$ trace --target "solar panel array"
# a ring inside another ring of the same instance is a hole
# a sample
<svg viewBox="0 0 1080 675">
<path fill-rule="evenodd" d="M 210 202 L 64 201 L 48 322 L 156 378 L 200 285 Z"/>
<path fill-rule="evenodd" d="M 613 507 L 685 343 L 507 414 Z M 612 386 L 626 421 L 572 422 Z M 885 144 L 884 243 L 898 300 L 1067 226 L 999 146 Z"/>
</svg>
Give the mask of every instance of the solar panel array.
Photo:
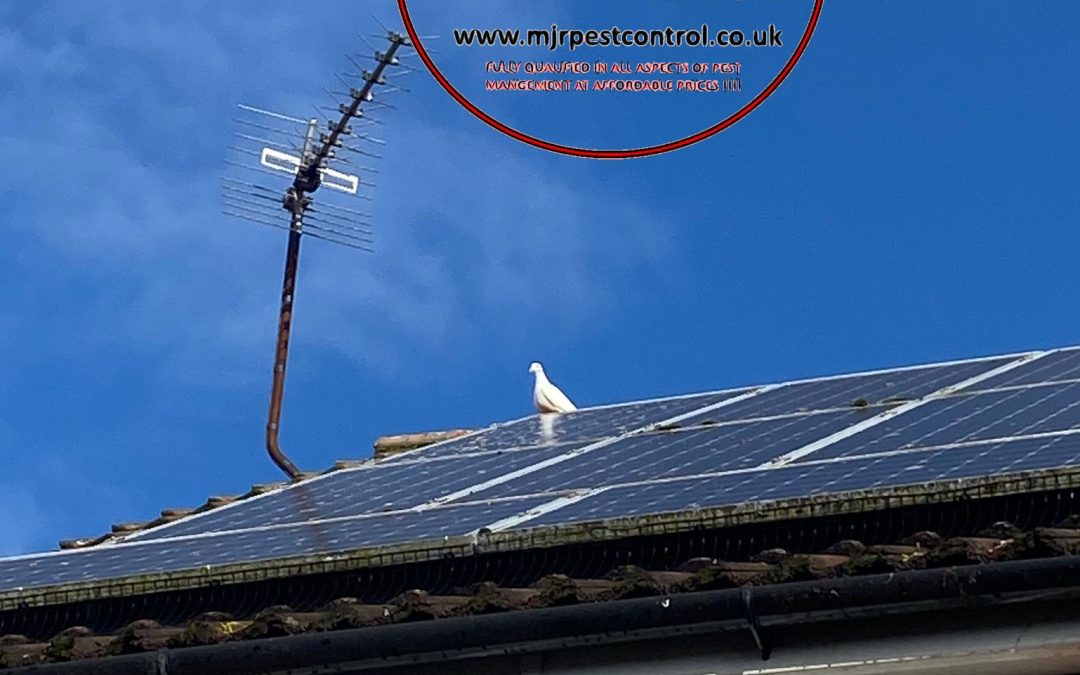
<svg viewBox="0 0 1080 675">
<path fill-rule="evenodd" d="M 586 409 L 570 414 L 529 417 L 380 461 L 336 472 L 132 535 L 120 542 L 86 549 L 0 559 L 0 592 L 84 581 L 109 579 L 292 557 L 341 553 L 367 547 L 467 535 L 481 529 L 512 530 L 699 509 L 956 479 L 1080 465 L 1080 347 L 810 380 Z"/>
</svg>

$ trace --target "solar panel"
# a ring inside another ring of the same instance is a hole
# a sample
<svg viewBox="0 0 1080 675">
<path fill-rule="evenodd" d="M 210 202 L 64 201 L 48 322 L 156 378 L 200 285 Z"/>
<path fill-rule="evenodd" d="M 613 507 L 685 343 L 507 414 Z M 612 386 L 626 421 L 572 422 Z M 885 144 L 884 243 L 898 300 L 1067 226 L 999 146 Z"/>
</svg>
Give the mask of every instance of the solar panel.
<svg viewBox="0 0 1080 675">
<path fill-rule="evenodd" d="M 143 541 L 0 560 L 0 591 L 83 581 L 120 578 L 143 574 L 199 569 L 213 566 L 316 554 L 331 554 L 368 546 L 462 535 L 508 515 L 533 507 L 544 500 L 532 500 L 448 506 L 420 512 L 403 512 L 308 523 L 298 523 L 256 528 L 237 532 Z"/>
<path fill-rule="evenodd" d="M 737 390 L 594 408 L 560 416 L 530 417 L 412 452 L 404 453 L 375 464 L 341 471 L 171 524 L 133 535 L 128 540 L 147 540 L 319 519 L 366 514 L 415 507 L 479 483 L 495 475 L 501 475 L 563 455 L 585 445 L 589 439 L 614 436 L 737 397 L 749 390 Z"/>
<path fill-rule="evenodd" d="M 410 508 L 436 500 L 465 501 L 569 489 L 564 476 L 609 470 L 608 481 L 718 470 L 732 462 L 748 463 L 779 455 L 827 433 L 818 433 L 826 424 L 830 433 L 855 422 L 850 409 L 852 391 L 879 404 L 897 396 L 916 397 L 1010 361 L 1006 358 L 981 360 L 795 383 L 775 389 L 743 389 L 594 408 L 557 416 L 533 416 L 356 469 L 350 469 L 129 537 L 131 540 L 155 539 Z M 663 439 L 653 439 L 646 455 L 654 460 L 648 467 L 611 459 L 623 457 L 625 441 L 587 458 L 578 453 L 665 421 L 684 418 L 683 425 L 705 422 L 708 415 L 721 419 L 767 413 L 790 413 L 809 408 L 832 409 L 848 404 L 849 412 L 805 422 L 777 421 L 719 429 L 705 435 L 706 445 L 675 460 L 662 461 L 657 451 L 667 454 Z M 747 452 L 734 445 L 721 462 L 709 448 L 725 442 L 756 445 Z"/>
<path fill-rule="evenodd" d="M 687 425 L 706 419 L 718 422 L 723 421 L 754 418 L 808 411 L 893 404 L 919 398 L 952 384 L 956 384 L 1010 362 L 1010 358 L 994 358 L 982 360 L 895 370 L 880 373 L 862 374 L 792 383 L 744 400 L 739 403 L 684 420 Z"/>
<path fill-rule="evenodd" d="M 669 398 L 643 402 L 585 409 L 556 416 L 533 416 L 491 429 L 465 438 L 457 439 L 404 454 L 400 458 L 431 457 L 479 452 L 499 448 L 514 448 L 603 439 L 616 436 L 692 412 L 707 408 L 747 393 L 749 388 L 713 393 Z"/>
<path fill-rule="evenodd" d="M 895 369 L 585 409 L 569 414 L 529 417 L 355 468 L 338 471 L 89 549 L 0 560 L 0 591 L 300 556 L 332 554 L 374 546 L 461 535 L 485 528 L 497 531 L 674 512 L 831 493 L 1076 466 L 1080 457 L 1080 349 L 1071 349 Z"/>
<path fill-rule="evenodd" d="M 576 456 L 572 459 L 541 471 L 531 473 L 468 496 L 468 500 L 527 494 L 550 493 L 628 482 L 752 467 L 842 429 L 870 415 L 866 412 L 849 410 L 782 417 L 682 430 L 633 435 Z"/>
<path fill-rule="evenodd" d="M 374 464 L 339 471 L 291 486 L 286 489 L 254 497 L 226 508 L 221 508 L 152 529 L 128 540 L 149 540 L 203 533 L 360 515 L 405 509 L 422 505 L 444 495 L 480 482 L 492 475 L 499 475 L 523 466 L 532 465 L 582 445 L 578 443 L 523 450 L 490 451 L 466 457 L 448 457 Z"/>
<path fill-rule="evenodd" d="M 1014 365 L 1016 358 L 1003 357 L 791 383 L 776 388 L 764 388 L 717 404 L 711 410 L 682 417 L 679 425 L 720 424 L 718 429 L 688 435 L 641 437 L 630 436 L 615 442 L 587 446 L 572 453 L 556 466 L 552 464 L 462 495 L 463 500 L 594 488 L 623 482 L 707 473 L 764 464 L 881 414 L 891 405 L 901 405 L 949 387 L 956 387 Z M 799 415 L 799 411 L 821 411 L 815 416 Z M 724 423 L 734 418 L 743 424 Z"/>
<path fill-rule="evenodd" d="M 526 528 L 712 508 L 858 490 L 915 485 L 932 481 L 977 477 L 1075 465 L 1080 461 L 1080 435 L 1068 434 L 925 450 L 885 456 L 859 457 L 708 476 L 631 484 L 605 489 L 554 511 L 520 522 L 517 527 Z"/>
<path fill-rule="evenodd" d="M 808 456 L 809 460 L 840 457 L 914 447 L 921 447 L 977 440 L 1014 437 L 1048 432 L 1080 429 L 1080 383 L 1060 385 L 1056 384 L 982 393 L 956 395 L 929 402 L 917 409 L 890 419 L 863 432 L 837 442 Z"/>
<path fill-rule="evenodd" d="M 1058 382 L 1080 379 L 1080 346 L 1052 352 L 1036 360 L 983 382 L 972 389 L 983 390 L 1001 387 L 1050 382 Z"/>
</svg>

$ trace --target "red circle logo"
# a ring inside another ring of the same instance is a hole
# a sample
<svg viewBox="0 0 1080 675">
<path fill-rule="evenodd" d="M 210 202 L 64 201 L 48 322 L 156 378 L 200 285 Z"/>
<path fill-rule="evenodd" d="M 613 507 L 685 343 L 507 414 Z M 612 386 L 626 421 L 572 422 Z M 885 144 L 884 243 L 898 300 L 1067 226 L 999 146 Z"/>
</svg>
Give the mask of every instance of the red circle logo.
<svg viewBox="0 0 1080 675">
<path fill-rule="evenodd" d="M 538 138 L 511 127 L 494 118 L 469 100 L 449 81 L 436 65 L 424 47 L 411 18 L 406 0 L 398 0 L 399 9 L 407 32 L 417 53 L 434 78 L 462 107 L 493 128 L 517 140 L 548 151 L 579 157 L 602 159 L 621 159 L 650 156 L 683 148 L 708 138 L 730 127 L 761 105 L 780 85 L 792 71 L 804 53 L 817 26 L 824 0 L 815 0 L 807 25 L 797 46 L 780 71 L 761 92 L 734 113 L 717 123 L 694 134 L 659 144 L 643 147 L 616 149 L 594 149 L 565 145 Z"/>
</svg>

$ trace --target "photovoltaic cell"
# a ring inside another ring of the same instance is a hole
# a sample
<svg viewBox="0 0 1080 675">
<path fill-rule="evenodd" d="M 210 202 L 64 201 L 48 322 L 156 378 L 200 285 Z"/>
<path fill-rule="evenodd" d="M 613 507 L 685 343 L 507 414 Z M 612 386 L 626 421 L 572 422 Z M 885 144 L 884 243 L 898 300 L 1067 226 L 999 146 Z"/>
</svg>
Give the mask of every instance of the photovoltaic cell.
<svg viewBox="0 0 1080 675">
<path fill-rule="evenodd" d="M 517 501 L 460 505 L 419 512 L 380 515 L 327 522 L 283 526 L 216 535 L 122 544 L 16 558 L 0 559 L 0 591 L 90 580 L 106 580 L 142 574 L 185 570 L 217 565 L 252 562 L 285 557 L 337 553 L 364 547 L 463 535 L 494 521 L 534 507 L 542 500 Z"/>
<path fill-rule="evenodd" d="M 495 449 L 524 447 L 584 441 L 594 441 L 620 435 L 744 394 L 748 389 L 735 390 L 598 408 L 584 409 L 575 412 L 556 415 L 534 416 L 485 431 L 474 436 L 455 440 L 403 454 L 400 458 L 433 457 L 479 452 Z"/>
<path fill-rule="evenodd" d="M 468 497 L 472 499 L 559 492 L 628 482 L 697 474 L 752 467 L 847 427 L 869 416 L 867 411 L 840 411 L 728 424 L 691 429 L 634 435 L 599 448 L 582 453 L 566 461 L 493 487 Z"/>
<path fill-rule="evenodd" d="M 882 373 L 845 376 L 817 381 L 795 382 L 713 411 L 686 420 L 687 426 L 708 419 L 716 422 L 778 415 L 806 411 L 876 406 L 919 398 L 991 370 L 1012 361 L 1012 356 L 945 365 L 904 369 Z"/>
<path fill-rule="evenodd" d="M 376 463 L 366 467 L 342 470 L 314 480 L 300 483 L 284 489 L 151 530 L 128 540 L 150 540 L 187 535 L 357 515 L 410 508 L 500 474 L 564 453 L 580 444 L 489 453 L 475 456 L 395 463 Z"/>
<path fill-rule="evenodd" d="M 1080 379 L 1080 348 L 1072 348 L 1051 353 L 980 383 L 971 389 L 975 390 L 984 390 L 993 388 Z"/>
<path fill-rule="evenodd" d="M 1027 435 L 1080 428 L 1080 383 L 1052 385 L 964 395 L 955 395 L 932 401 L 804 457 L 802 461 L 859 455 L 906 448 L 949 444 L 959 442 Z"/>
<path fill-rule="evenodd" d="M 522 523 L 518 528 L 586 522 L 604 519 L 693 510 L 876 488 L 916 485 L 934 481 L 970 478 L 1076 465 L 1080 460 L 1080 433 L 1062 436 L 1020 439 L 876 457 L 865 457 L 807 465 L 798 465 L 708 477 L 616 487 Z"/>
</svg>

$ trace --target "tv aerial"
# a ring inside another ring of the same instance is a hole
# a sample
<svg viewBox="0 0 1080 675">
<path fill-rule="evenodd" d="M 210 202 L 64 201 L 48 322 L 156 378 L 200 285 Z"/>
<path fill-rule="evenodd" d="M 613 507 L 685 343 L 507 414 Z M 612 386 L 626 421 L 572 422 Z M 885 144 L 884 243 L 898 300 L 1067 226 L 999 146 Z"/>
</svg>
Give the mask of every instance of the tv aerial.
<svg viewBox="0 0 1080 675">
<path fill-rule="evenodd" d="M 371 45 L 373 63 L 366 68 L 357 58 L 349 56 L 350 71 L 337 76 L 345 91 L 326 92 L 335 102 L 335 108 L 315 108 L 320 116 L 328 109 L 334 116 L 323 124 L 318 117 L 302 118 L 240 104 L 234 143 L 230 148 L 236 157 L 225 160 L 228 166 L 244 174 L 244 178 L 225 176 L 222 180 L 223 213 L 288 232 L 276 347 L 266 433 L 266 448 L 273 462 L 294 481 L 304 475 L 280 448 L 279 430 L 290 334 L 292 324 L 301 237 L 307 236 L 363 251 L 372 251 L 372 227 L 370 216 L 347 202 L 370 198 L 360 192 L 369 184 L 360 174 L 373 171 L 361 163 L 380 157 L 368 148 L 384 143 L 364 132 L 367 126 L 379 123 L 369 116 L 370 109 L 392 107 L 375 99 L 375 88 L 390 91 L 400 89 L 387 83 L 389 69 L 408 68 L 398 58 L 399 51 L 413 45 L 406 33 L 385 29 L 386 44 L 381 50 Z"/>
</svg>

